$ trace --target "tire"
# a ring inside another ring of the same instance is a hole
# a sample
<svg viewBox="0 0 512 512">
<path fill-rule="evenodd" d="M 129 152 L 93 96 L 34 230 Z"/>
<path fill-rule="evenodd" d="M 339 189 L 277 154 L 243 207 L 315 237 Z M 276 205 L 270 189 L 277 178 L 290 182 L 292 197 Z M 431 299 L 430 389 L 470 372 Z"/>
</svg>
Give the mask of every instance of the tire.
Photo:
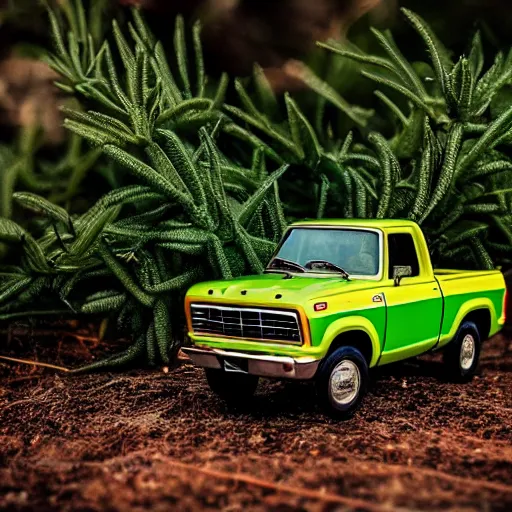
<svg viewBox="0 0 512 512">
<path fill-rule="evenodd" d="M 347 346 L 336 349 L 323 361 L 316 378 L 317 391 L 320 402 L 327 414 L 336 419 L 345 420 L 351 418 L 358 409 L 366 393 L 369 379 L 367 362 L 359 350 L 352 347 Z M 340 382 L 345 382 L 347 389 L 344 391 L 340 389 Z M 349 378 L 339 380 L 343 373 Z"/>
<path fill-rule="evenodd" d="M 464 321 L 460 327 L 456 335 L 446 348 L 443 355 L 446 377 L 450 380 L 456 382 L 468 382 L 473 378 L 477 371 L 481 349 L 481 338 L 479 330 L 476 324 L 471 321 Z"/>
<path fill-rule="evenodd" d="M 211 390 L 224 401 L 231 405 L 243 405 L 250 401 L 256 390 L 259 380 L 257 376 L 246 374 L 225 372 L 224 370 L 205 368 L 205 373 L 207 381 Z"/>
</svg>

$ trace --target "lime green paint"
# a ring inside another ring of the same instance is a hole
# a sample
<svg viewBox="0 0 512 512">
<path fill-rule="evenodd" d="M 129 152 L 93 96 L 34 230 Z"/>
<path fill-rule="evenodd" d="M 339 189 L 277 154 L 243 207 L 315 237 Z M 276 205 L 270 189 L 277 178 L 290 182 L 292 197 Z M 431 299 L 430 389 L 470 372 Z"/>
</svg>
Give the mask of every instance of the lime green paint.
<svg viewBox="0 0 512 512">
<path fill-rule="evenodd" d="M 436 343 L 439 336 L 443 311 L 443 301 L 438 283 L 434 280 L 427 282 L 415 282 L 417 279 L 402 280 L 402 285 L 397 287 L 393 286 L 385 290 L 387 313 L 387 334 L 383 352 L 394 352 L 402 348 L 408 348 L 415 344 L 421 346 L 429 340 L 434 340 L 429 349 Z"/>
<path fill-rule="evenodd" d="M 458 326 L 466 316 L 472 312 L 479 310 L 485 310 L 489 311 L 491 318 L 491 322 L 489 336 L 496 334 L 502 328 L 504 323 L 503 312 L 503 290 L 493 290 L 487 292 L 487 297 L 483 297 L 476 292 L 450 296 L 445 299 L 447 304 L 440 337 L 439 348 L 443 347 L 452 339 L 456 332 Z M 502 312 L 499 316 L 497 312 Z"/>
<path fill-rule="evenodd" d="M 411 221 L 399 219 L 323 219 L 321 220 L 310 220 L 295 222 L 289 227 L 302 226 L 309 226 L 316 227 L 320 226 L 339 227 L 349 227 L 373 229 L 379 229 L 383 231 L 388 231 L 389 229 L 407 227 L 405 228 L 417 227 L 417 224 Z"/>
<path fill-rule="evenodd" d="M 365 290 L 372 291 L 375 287 L 375 281 L 357 280 L 346 281 L 335 274 L 313 274 L 306 276 L 298 274 L 291 279 L 283 279 L 283 273 L 270 273 L 261 275 L 247 276 L 228 280 L 205 282 L 194 285 L 187 291 L 187 296 L 202 297 L 206 302 L 227 301 L 239 305 L 257 304 L 268 307 L 286 307 L 286 305 L 299 306 L 310 309 L 313 316 L 314 312 L 313 307 L 315 301 L 337 298 L 348 292 L 355 293 Z M 278 294 L 282 295 L 280 299 L 275 298 Z M 247 291 L 246 295 L 242 295 L 241 291 Z M 330 309 L 325 314 L 331 314 Z M 371 302 L 368 306 L 372 306 Z"/>
<path fill-rule="evenodd" d="M 235 340 L 228 340 L 212 336 L 197 336 L 193 334 L 189 334 L 189 336 L 196 346 L 199 346 L 232 350 L 239 352 L 263 353 L 269 355 L 278 355 L 294 357 L 312 357 L 316 359 L 322 359 L 325 354 L 322 346 L 301 346 L 281 344 L 276 344 L 268 342 L 262 343 L 256 343 L 251 341 Z"/>
<path fill-rule="evenodd" d="M 353 279 L 348 282 L 335 274 L 324 273 L 292 274 L 292 278 L 285 279 L 283 273 L 271 273 L 228 280 L 200 283 L 191 287 L 187 294 L 187 304 L 197 302 L 296 310 L 300 313 L 307 341 L 301 346 L 277 342 L 232 339 L 188 333 L 194 345 L 245 352 L 323 359 L 338 336 L 355 331 L 364 331 L 372 347 L 370 366 L 380 365 L 408 358 L 445 345 L 452 339 L 464 318 L 477 309 L 486 309 L 491 317 L 491 334 L 498 332 L 504 321 L 503 300 L 505 288 L 503 276 L 499 271 L 472 272 L 468 271 L 446 270 L 433 271 L 425 239 L 419 227 L 413 222 L 401 220 L 350 220 L 302 221 L 291 226 L 357 228 L 381 231 L 383 264 L 379 279 Z M 394 233 L 410 233 L 414 239 L 420 267 L 420 276 L 405 278 L 397 288 L 389 277 L 387 236 Z M 327 301 L 327 310 L 314 312 L 314 304 Z"/>
<path fill-rule="evenodd" d="M 437 342 L 438 338 L 437 336 L 433 339 L 425 340 L 419 343 L 414 344 L 381 353 L 382 355 L 379 361 L 379 366 L 403 360 L 414 357 L 429 351 Z"/>
<path fill-rule="evenodd" d="M 347 316 L 342 317 L 330 323 L 324 333 L 320 346 L 322 356 L 325 356 L 329 350 L 331 343 L 339 336 L 346 333 L 357 331 L 362 331 L 367 335 L 371 342 L 373 350 L 370 366 L 376 365 L 380 355 L 384 338 L 385 316 L 385 307 L 366 310 L 368 311 L 361 311 L 359 315 L 352 312 Z"/>
</svg>

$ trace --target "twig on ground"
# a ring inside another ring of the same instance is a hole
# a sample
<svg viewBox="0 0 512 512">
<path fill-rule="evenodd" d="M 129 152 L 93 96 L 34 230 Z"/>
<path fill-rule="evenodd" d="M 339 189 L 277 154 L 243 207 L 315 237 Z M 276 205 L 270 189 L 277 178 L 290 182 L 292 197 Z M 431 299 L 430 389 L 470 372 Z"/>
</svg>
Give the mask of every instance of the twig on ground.
<svg viewBox="0 0 512 512">
<path fill-rule="evenodd" d="M 170 468 L 174 467 L 195 473 L 199 473 L 209 477 L 225 480 L 231 480 L 278 492 L 290 494 L 323 502 L 336 503 L 351 507 L 355 509 L 363 509 L 372 512 L 388 512 L 401 510 L 399 508 L 373 503 L 362 499 L 343 496 L 335 494 L 267 481 L 246 474 L 238 473 L 232 473 L 200 467 L 193 465 L 173 460 L 172 462 L 167 461 Z"/>
<path fill-rule="evenodd" d="M 49 368 L 65 372 L 70 372 L 71 370 L 67 368 L 51 364 L 38 362 L 38 361 L 27 360 L 15 358 L 4 356 L 0 356 L 1 360 L 23 364 L 42 367 Z"/>
</svg>

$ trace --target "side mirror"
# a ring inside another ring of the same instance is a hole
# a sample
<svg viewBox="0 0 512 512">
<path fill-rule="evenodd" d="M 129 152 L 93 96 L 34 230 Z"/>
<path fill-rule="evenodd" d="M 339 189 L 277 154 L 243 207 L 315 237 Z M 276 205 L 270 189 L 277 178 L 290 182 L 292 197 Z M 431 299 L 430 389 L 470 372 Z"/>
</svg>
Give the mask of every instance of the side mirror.
<svg viewBox="0 0 512 512">
<path fill-rule="evenodd" d="M 393 276 L 394 284 L 395 286 L 399 286 L 402 278 L 412 276 L 412 267 L 410 266 L 394 266 L 393 269 Z"/>
</svg>

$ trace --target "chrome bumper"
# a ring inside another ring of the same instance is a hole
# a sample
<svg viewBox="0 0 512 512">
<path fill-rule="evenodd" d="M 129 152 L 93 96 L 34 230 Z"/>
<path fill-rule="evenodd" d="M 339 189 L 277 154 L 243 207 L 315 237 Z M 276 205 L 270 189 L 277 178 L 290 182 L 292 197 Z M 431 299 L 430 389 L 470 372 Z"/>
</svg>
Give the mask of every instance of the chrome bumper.
<svg viewBox="0 0 512 512">
<path fill-rule="evenodd" d="M 187 347 L 182 349 L 184 353 L 188 355 L 195 364 L 201 367 L 219 369 L 229 372 L 239 373 L 243 373 L 265 377 L 305 380 L 313 378 L 321 361 L 310 357 L 304 357 L 295 359 L 287 356 L 273 356 L 241 353 L 216 349 L 203 349 Z"/>
</svg>

